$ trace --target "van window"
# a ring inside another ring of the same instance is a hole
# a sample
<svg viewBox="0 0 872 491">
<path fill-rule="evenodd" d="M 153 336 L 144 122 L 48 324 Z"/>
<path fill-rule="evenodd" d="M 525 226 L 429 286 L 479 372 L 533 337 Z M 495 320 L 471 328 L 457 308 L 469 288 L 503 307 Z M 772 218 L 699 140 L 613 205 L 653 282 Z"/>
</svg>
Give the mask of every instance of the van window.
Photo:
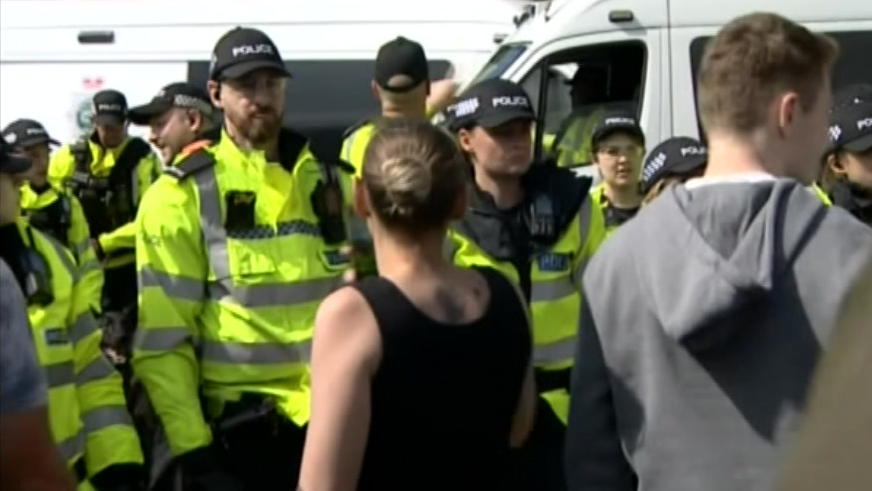
<svg viewBox="0 0 872 491">
<path fill-rule="evenodd" d="M 348 127 L 364 119 L 378 114 L 379 106 L 372 93 L 371 84 L 373 73 L 374 60 L 287 60 L 286 65 L 292 76 L 288 83 L 286 95 L 285 124 L 309 137 L 314 151 L 326 157 L 338 156 L 341 146 L 341 136 Z M 205 87 L 208 77 L 209 61 L 193 61 L 188 63 L 188 81 L 196 85 Z M 431 77 L 435 80 L 441 79 L 448 71 L 450 63 L 444 60 L 431 60 L 429 65 Z"/>
<path fill-rule="evenodd" d="M 527 49 L 528 43 L 521 44 L 517 43 L 515 44 L 509 44 L 501 46 L 475 77 L 469 85 L 472 85 L 483 80 L 500 77 Z"/>
<path fill-rule="evenodd" d="M 872 83 L 872 63 L 869 63 L 869 54 L 872 49 L 872 31 L 856 31 L 854 32 L 828 32 L 827 34 L 835 39 L 840 47 L 840 55 L 833 72 L 832 86 L 835 90 L 848 85 L 858 83 Z M 693 40 L 690 45 L 691 68 L 693 73 L 694 101 L 697 112 L 697 118 L 700 137 L 704 140 L 705 136 L 699 123 L 697 102 L 696 98 L 697 76 L 701 61 L 706 45 L 712 37 L 700 37 Z"/>
<path fill-rule="evenodd" d="M 544 60 L 543 64 L 529 73 L 521 83 L 537 103 L 540 119 L 543 123 L 546 139 L 556 137 L 559 143 L 570 126 L 577 129 L 575 123 L 597 116 L 603 110 L 626 110 L 638 114 L 642 105 L 643 84 L 646 67 L 646 49 L 644 43 L 633 40 L 584 46 L 553 54 Z M 577 141 L 580 145 L 590 135 L 578 135 Z M 575 164 L 588 161 L 576 161 L 583 153 L 579 147 Z M 546 141 L 546 151 L 555 150 L 550 144 Z M 544 82 L 545 90 L 540 89 Z"/>
</svg>

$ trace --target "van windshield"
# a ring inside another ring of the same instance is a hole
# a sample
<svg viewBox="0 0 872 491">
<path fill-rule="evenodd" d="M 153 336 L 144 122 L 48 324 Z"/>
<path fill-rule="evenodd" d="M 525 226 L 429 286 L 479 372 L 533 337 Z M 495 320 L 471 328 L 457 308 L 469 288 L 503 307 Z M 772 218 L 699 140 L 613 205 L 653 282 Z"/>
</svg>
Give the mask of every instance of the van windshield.
<svg viewBox="0 0 872 491">
<path fill-rule="evenodd" d="M 528 48 L 529 43 L 515 43 L 501 46 L 475 77 L 469 85 L 472 85 L 483 80 L 500 77 Z"/>
</svg>

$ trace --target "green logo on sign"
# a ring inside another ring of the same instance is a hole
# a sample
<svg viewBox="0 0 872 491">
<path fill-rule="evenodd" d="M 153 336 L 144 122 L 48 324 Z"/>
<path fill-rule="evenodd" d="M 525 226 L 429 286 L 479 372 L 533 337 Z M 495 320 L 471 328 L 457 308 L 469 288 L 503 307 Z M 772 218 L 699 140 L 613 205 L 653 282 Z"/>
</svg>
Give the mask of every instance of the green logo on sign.
<svg viewBox="0 0 872 491">
<path fill-rule="evenodd" d="M 79 130 L 86 132 L 90 130 L 92 125 L 92 104 L 90 99 L 86 99 L 81 101 L 76 111 L 76 124 Z"/>
</svg>

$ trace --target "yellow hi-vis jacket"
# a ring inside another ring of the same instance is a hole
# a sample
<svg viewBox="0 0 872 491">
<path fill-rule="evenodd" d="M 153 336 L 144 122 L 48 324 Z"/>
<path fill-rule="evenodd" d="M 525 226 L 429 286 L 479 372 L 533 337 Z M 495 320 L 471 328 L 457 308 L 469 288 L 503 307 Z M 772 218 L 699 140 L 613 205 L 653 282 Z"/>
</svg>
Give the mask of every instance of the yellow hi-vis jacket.
<svg viewBox="0 0 872 491">
<path fill-rule="evenodd" d="M 351 164 L 354 168 L 354 176 L 360 178 L 362 171 L 364 157 L 366 149 L 376 129 L 376 118 L 362 120 L 346 129 L 342 136 L 343 140 L 339 158 L 343 161 Z M 428 119 L 432 118 L 436 112 L 432 107 L 427 107 L 425 113 Z"/>
<path fill-rule="evenodd" d="M 128 414 L 120 375 L 102 354 L 100 346 L 102 335 L 92 314 L 90 300 L 81 292 L 78 272 L 71 253 L 54 240 L 28 225 L 24 219 L 19 219 L 18 226 L 27 247 L 39 254 L 49 270 L 53 300 L 47 305 L 28 305 L 28 311 L 39 362 L 44 370 L 49 388 L 48 411 L 51 431 L 61 454 L 71 466 L 84 455 L 88 476 L 93 476 L 114 464 L 143 464 L 143 458 L 139 441 Z"/>
<path fill-rule="evenodd" d="M 101 249 L 108 256 L 112 255 L 111 259 L 107 260 L 105 267 L 110 268 L 131 264 L 135 259 L 132 249 L 135 244 L 136 231 L 134 227 L 134 221 L 132 217 L 130 221 L 112 231 L 100 234 L 97 239 Z M 139 203 L 147 190 L 160 173 L 162 165 L 158 157 L 152 152 L 137 162 L 131 177 L 131 190 L 134 202 Z M 128 138 L 117 148 L 107 149 L 90 139 L 87 143 L 91 154 L 90 175 L 99 178 L 107 178 L 132 139 Z M 53 154 L 49 167 L 48 178 L 56 186 L 66 189 L 76 169 L 76 162 L 70 145 L 64 145 Z"/>
<path fill-rule="evenodd" d="M 93 246 L 88 225 L 80 203 L 76 197 L 65 191 L 52 185 L 38 194 L 28 183 L 21 187 L 21 208 L 31 225 L 47 235 L 52 236 L 52 231 L 41 229 L 32 218 L 38 214 L 46 212 L 61 200 L 67 200 L 69 216 L 66 218 L 69 224 L 66 234 L 66 242 L 62 241 L 60 237 L 53 237 L 65 246 L 72 252 L 77 264 L 81 282 L 77 286 L 91 302 L 92 309 L 98 313 L 101 308 L 101 298 L 104 279 L 102 266 L 98 259 Z"/>
<path fill-rule="evenodd" d="M 602 215 L 586 195 L 575 220 L 549 250 L 541 252 L 531 258 L 531 288 L 530 303 L 533 322 L 533 358 L 535 370 L 545 372 L 566 372 L 568 382 L 568 372 L 572 367 L 576 339 L 581 319 L 581 281 L 585 266 L 605 238 L 605 229 Z M 514 265 L 507 261 L 498 261 L 487 254 L 473 241 L 453 229 L 448 232 L 452 243 L 446 246 L 455 263 L 460 266 L 488 266 L 499 270 L 516 284 L 520 283 L 519 273 Z M 568 417 L 569 396 L 567 388 L 542 391 L 540 387 L 540 394 L 550 405 L 554 412 L 565 424 Z"/>
<path fill-rule="evenodd" d="M 311 197 L 322 177 L 323 167 L 309 151 L 306 139 L 292 132 L 282 131 L 282 165 L 267 162 L 262 151 L 242 152 L 224 132 L 215 144 L 180 158 L 153 186 L 138 210 L 136 252 L 139 281 L 139 322 L 134 344 L 133 368 L 146 389 L 167 436 L 174 456 L 208 445 L 212 437 L 207 421 L 218 416 L 224 403 L 239 399 L 244 392 L 270 396 L 281 413 L 300 426 L 308 422 L 310 407 L 308 363 L 315 314 L 321 301 L 342 284 L 341 275 L 350 263 L 339 252 L 340 244 L 328 245 L 322 235 Z M 201 393 L 207 415 L 201 409 Z"/>
</svg>

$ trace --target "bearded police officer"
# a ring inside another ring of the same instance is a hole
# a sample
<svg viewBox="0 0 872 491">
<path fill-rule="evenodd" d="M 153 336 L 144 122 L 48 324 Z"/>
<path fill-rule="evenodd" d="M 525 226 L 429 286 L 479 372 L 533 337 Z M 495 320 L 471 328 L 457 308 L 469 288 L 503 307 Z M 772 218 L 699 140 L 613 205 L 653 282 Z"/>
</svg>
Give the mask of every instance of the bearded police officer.
<svg viewBox="0 0 872 491">
<path fill-rule="evenodd" d="M 213 52 L 208 89 L 212 102 L 224 112 L 223 125 L 207 147 L 177 158 L 145 198 L 138 220 L 137 263 L 140 285 L 140 317 L 133 367 L 146 388 L 168 438 L 170 451 L 188 489 L 295 489 L 306 427 L 309 416 L 308 359 L 315 313 L 320 301 L 342 283 L 342 274 L 350 262 L 340 251 L 345 239 L 342 184 L 349 182 L 352 169 L 328 164 L 312 155 L 306 137 L 282 127 L 289 74 L 274 42 L 262 31 L 237 27 L 220 38 Z"/>
</svg>

